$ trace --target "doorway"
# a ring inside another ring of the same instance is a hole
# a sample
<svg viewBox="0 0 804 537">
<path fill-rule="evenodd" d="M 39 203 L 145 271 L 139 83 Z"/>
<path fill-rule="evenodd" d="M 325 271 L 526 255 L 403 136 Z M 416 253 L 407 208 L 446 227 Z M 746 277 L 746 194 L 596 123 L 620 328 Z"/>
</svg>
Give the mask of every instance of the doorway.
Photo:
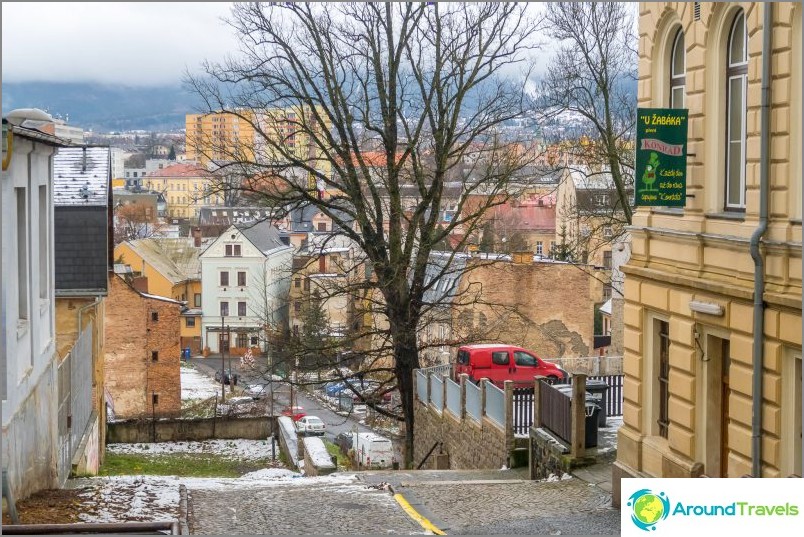
<svg viewBox="0 0 804 537">
<path fill-rule="evenodd" d="M 728 477 L 729 438 L 728 440 L 730 383 L 729 379 L 730 365 L 730 348 L 728 339 L 712 335 L 707 335 L 703 358 L 704 372 L 704 399 L 706 403 L 704 420 L 704 456 L 705 474 L 709 477 Z"/>
</svg>

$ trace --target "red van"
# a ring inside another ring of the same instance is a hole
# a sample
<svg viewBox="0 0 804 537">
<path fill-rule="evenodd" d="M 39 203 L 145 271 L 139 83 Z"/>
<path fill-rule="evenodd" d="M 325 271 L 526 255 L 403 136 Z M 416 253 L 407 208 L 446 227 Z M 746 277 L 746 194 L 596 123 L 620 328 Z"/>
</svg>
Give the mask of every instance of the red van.
<svg viewBox="0 0 804 537">
<path fill-rule="evenodd" d="M 500 388 L 505 380 L 515 381 L 515 386 L 533 386 L 534 376 L 543 376 L 552 381 L 568 378 L 567 372 L 554 364 L 541 359 L 533 352 L 517 346 L 502 344 L 477 344 L 461 346 L 458 351 L 455 372 L 455 380 L 459 379 L 461 374 L 466 373 L 473 382 L 477 382 L 482 378 L 487 378 Z"/>
</svg>

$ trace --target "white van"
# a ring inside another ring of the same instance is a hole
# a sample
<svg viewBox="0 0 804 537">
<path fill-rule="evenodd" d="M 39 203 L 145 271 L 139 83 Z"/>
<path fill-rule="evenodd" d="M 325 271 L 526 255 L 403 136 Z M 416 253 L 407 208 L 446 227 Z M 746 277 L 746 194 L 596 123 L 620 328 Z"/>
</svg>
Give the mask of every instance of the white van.
<svg viewBox="0 0 804 537">
<path fill-rule="evenodd" d="M 383 469 L 392 467 L 394 456 L 392 441 L 374 433 L 353 433 L 353 448 L 357 465 L 361 469 Z"/>
</svg>

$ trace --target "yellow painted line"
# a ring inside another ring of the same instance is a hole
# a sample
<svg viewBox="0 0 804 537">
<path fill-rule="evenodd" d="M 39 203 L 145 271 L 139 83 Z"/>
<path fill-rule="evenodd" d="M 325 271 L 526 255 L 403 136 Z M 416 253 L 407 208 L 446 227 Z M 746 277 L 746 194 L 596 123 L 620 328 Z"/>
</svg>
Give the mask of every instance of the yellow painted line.
<svg viewBox="0 0 804 537">
<path fill-rule="evenodd" d="M 397 493 L 393 495 L 395 499 L 406 512 L 411 517 L 425 529 L 437 535 L 446 535 L 446 533 L 435 526 L 431 522 L 416 511 L 402 495 Z"/>
</svg>

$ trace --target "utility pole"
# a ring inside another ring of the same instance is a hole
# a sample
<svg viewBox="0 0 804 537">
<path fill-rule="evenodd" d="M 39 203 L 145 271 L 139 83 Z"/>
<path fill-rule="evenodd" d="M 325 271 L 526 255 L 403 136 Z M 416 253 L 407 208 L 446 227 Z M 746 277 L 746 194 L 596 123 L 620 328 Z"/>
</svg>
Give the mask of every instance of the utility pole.
<svg viewBox="0 0 804 537">
<path fill-rule="evenodd" d="M 233 380 L 231 366 L 231 352 L 230 350 L 228 359 L 229 379 L 230 391 L 230 395 L 234 395 L 233 389 L 234 383 L 233 385 Z M 229 343 L 231 335 L 230 328 L 227 324 L 226 331 L 227 342 Z"/>
<path fill-rule="evenodd" d="M 222 392 L 221 397 L 221 402 L 225 402 L 225 376 L 224 353 L 225 338 L 224 325 L 224 317 L 222 314 L 221 319 L 221 330 L 219 338 L 219 350 L 221 354 L 221 388 Z"/>
</svg>

